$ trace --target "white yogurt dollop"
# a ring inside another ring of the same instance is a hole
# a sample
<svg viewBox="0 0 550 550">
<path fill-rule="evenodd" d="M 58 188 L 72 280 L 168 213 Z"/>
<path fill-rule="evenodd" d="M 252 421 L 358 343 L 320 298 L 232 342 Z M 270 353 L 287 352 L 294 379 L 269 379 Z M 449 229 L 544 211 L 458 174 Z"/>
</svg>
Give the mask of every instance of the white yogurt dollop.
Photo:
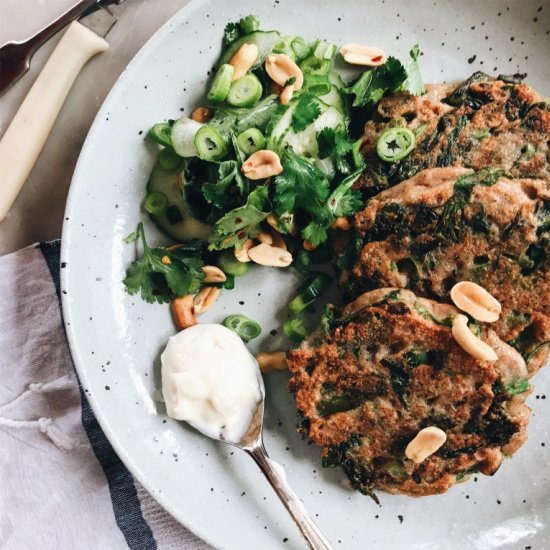
<svg viewBox="0 0 550 550">
<path fill-rule="evenodd" d="M 250 354 L 239 336 L 224 326 L 215 324 L 197 324 L 171 337 L 161 357 L 162 367 L 162 390 L 168 413 L 174 419 L 186 421 L 206 435 L 236 443 L 244 436 L 262 397 L 262 390 L 257 376 L 258 366 L 254 357 Z"/>
</svg>

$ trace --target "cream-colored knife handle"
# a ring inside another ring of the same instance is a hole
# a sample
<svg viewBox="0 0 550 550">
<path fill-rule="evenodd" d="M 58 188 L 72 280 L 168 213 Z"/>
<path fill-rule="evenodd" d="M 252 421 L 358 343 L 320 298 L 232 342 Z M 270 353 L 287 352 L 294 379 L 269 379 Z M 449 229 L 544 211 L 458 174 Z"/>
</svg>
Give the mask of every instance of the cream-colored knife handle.
<svg viewBox="0 0 550 550">
<path fill-rule="evenodd" d="M 68 28 L 27 95 L 0 142 L 0 222 L 4 219 L 28 176 L 46 140 L 68 94 L 75 80 L 85 63 L 93 56 L 108 49 L 109 45 L 106 41 L 79 23 L 75 21 Z"/>
</svg>

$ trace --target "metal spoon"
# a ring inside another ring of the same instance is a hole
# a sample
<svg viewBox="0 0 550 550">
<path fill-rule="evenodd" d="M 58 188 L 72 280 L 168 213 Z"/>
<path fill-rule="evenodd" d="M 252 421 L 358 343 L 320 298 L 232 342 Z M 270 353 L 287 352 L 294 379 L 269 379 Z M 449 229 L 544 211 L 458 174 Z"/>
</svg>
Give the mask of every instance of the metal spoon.
<svg viewBox="0 0 550 550">
<path fill-rule="evenodd" d="M 261 470 L 297 525 L 309 548 L 316 550 L 333 550 L 330 544 L 310 517 L 301 501 L 288 484 L 283 468 L 276 462 L 269 458 L 263 443 L 263 428 L 265 393 L 264 383 L 258 367 L 257 373 L 258 382 L 262 397 L 246 433 L 239 442 L 228 441 L 222 437 L 217 438 L 203 431 L 193 423 L 189 423 L 207 436 L 229 444 L 243 450 L 252 457 Z"/>
</svg>

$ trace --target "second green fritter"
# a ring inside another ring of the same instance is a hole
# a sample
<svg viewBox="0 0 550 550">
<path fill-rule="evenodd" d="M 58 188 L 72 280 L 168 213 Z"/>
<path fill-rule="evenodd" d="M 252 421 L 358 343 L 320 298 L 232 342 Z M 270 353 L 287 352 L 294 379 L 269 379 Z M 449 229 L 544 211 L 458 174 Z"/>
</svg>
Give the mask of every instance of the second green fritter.
<svg viewBox="0 0 550 550">
<path fill-rule="evenodd" d="M 324 466 L 342 466 L 354 488 L 372 496 L 375 489 L 418 496 L 441 493 L 472 472 L 494 475 L 506 456 L 512 455 L 524 442 L 530 409 L 523 403 L 529 392 L 528 374 L 524 360 L 518 352 L 500 340 L 490 327 L 474 325 L 470 327 L 480 339 L 493 348 L 498 358 L 494 361 L 479 360 L 468 354 L 457 342 L 450 327 L 459 310 L 452 306 L 417 297 L 411 291 L 386 288 L 365 293 L 338 313 L 326 314 L 322 328 L 297 349 L 288 352 L 288 362 L 291 373 L 290 389 L 295 393 L 297 407 L 304 418 L 303 433 L 324 448 Z"/>
<path fill-rule="evenodd" d="M 462 168 L 437 168 L 424 171 L 369 200 L 364 210 L 355 216 L 357 238 L 354 244 L 358 256 L 354 259 L 348 254 L 349 265 L 340 278 L 349 296 L 354 297 L 367 290 L 387 286 L 408 288 L 420 295 L 449 302 L 449 291 L 459 281 L 472 281 L 482 286 L 502 304 L 502 314 L 494 326 L 495 333 L 522 353 L 531 375 L 546 363 L 550 342 L 550 185 L 546 180 L 509 179 L 501 169 L 487 169 L 476 172 Z"/>
</svg>

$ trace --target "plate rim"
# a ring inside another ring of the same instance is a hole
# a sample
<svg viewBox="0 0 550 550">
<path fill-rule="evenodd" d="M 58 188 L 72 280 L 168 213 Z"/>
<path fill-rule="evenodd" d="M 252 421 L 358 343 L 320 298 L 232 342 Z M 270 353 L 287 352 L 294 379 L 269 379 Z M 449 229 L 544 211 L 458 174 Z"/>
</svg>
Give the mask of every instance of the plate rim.
<svg viewBox="0 0 550 550">
<path fill-rule="evenodd" d="M 196 10 L 210 0 L 191 0 L 164 22 L 140 48 L 116 79 L 96 114 L 84 141 L 72 176 L 64 212 L 61 237 L 60 262 L 65 261 L 71 247 L 72 219 L 71 213 L 77 202 L 78 190 L 74 184 L 81 176 L 85 158 L 94 141 L 95 134 L 101 129 L 104 117 L 120 85 L 128 72 L 147 55 L 151 45 L 161 39 L 164 34 L 168 32 L 174 20 L 185 20 Z M 176 519 L 176 513 L 163 493 L 152 491 L 146 475 L 139 467 L 131 455 L 119 441 L 97 401 L 91 396 L 82 394 L 90 406 L 99 425 L 118 457 L 130 473 L 145 489 L 150 496 L 169 514 L 185 528 L 208 544 L 214 547 L 215 543 L 207 528 L 200 525 L 191 526 Z M 72 362 L 81 387 L 86 387 L 88 380 L 86 369 L 82 367 L 84 361 L 79 351 L 78 337 L 75 332 L 72 311 L 75 305 L 66 293 L 61 293 L 61 305 L 64 328 Z M 60 283 L 62 289 L 68 287 L 69 263 L 65 269 L 60 269 Z"/>
</svg>

